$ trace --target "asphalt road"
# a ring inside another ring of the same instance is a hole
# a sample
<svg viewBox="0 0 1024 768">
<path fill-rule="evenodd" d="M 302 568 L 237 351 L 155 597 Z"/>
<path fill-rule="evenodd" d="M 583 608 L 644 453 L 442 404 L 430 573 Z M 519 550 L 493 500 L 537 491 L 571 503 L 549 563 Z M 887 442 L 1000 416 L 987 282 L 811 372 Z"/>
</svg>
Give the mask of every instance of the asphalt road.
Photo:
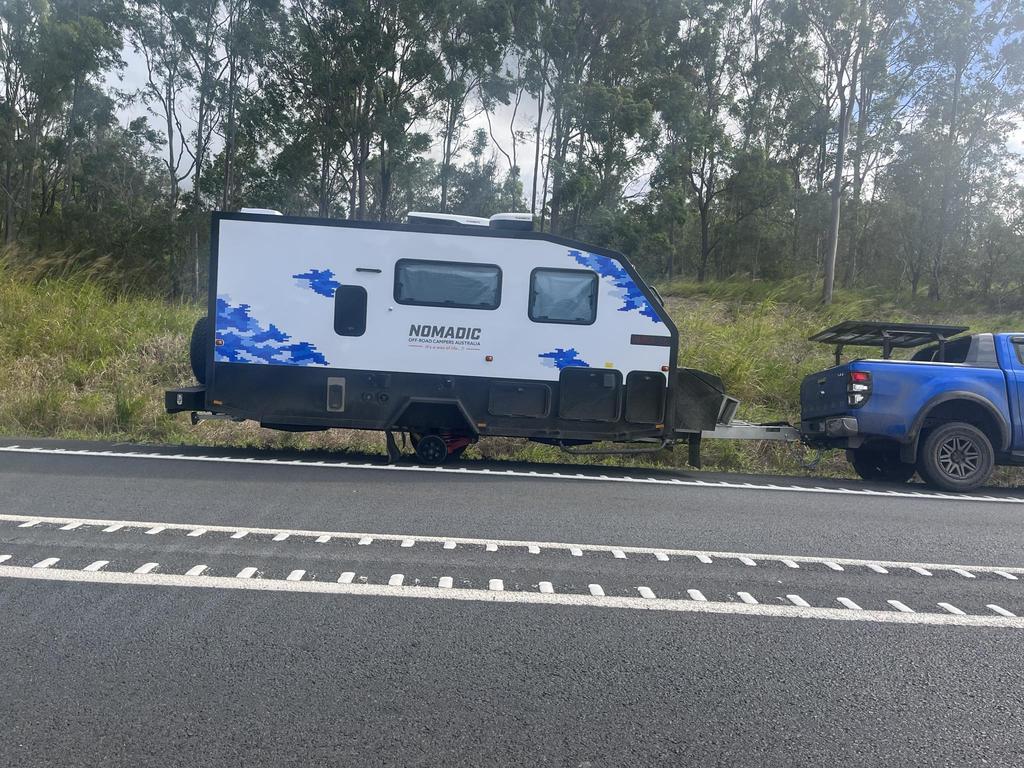
<svg viewBox="0 0 1024 768">
<path fill-rule="evenodd" d="M 339 462 L 329 457 L 0 440 L 0 765 L 468 765 L 1024 765 L 1024 557 L 1021 553 L 1024 493 L 991 490 L 952 500 L 922 488 L 701 474 L 593 471 L 564 467 L 461 464 L 444 471 Z"/>
</svg>

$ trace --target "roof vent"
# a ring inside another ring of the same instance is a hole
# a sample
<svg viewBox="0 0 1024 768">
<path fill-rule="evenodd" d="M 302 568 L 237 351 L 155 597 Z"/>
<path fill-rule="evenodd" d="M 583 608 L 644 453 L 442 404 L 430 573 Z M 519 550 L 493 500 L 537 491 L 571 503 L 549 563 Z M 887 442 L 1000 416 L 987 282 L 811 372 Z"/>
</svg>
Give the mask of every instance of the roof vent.
<svg viewBox="0 0 1024 768">
<path fill-rule="evenodd" d="M 522 213 L 508 212 L 496 214 L 490 217 L 489 222 L 489 226 L 494 229 L 521 231 L 532 231 L 534 228 L 533 216 L 529 213 Z"/>
<path fill-rule="evenodd" d="M 284 215 L 280 211 L 272 209 L 244 207 L 240 209 L 240 213 L 249 214 L 269 215 L 280 216 Z"/>
</svg>

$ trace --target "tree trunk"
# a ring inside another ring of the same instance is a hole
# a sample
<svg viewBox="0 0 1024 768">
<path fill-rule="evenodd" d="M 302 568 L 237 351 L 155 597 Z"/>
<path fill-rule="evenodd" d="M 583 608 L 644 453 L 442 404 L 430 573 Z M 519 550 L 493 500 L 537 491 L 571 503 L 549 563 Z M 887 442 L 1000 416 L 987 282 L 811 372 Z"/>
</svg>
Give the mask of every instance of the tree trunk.
<svg viewBox="0 0 1024 768">
<path fill-rule="evenodd" d="M 540 164 L 540 153 L 542 141 L 542 118 L 543 118 L 546 89 L 547 55 L 545 55 L 542 65 L 541 87 L 539 96 L 536 129 L 535 153 L 531 197 L 531 205 L 530 210 L 532 216 L 536 217 L 536 205 L 537 199 L 536 195 Z"/>
<path fill-rule="evenodd" d="M 834 282 L 840 223 L 843 173 L 845 162 L 846 145 L 850 114 L 850 104 L 844 87 L 840 81 L 838 88 L 840 103 L 839 125 L 837 146 L 835 154 L 835 172 L 831 192 L 830 224 L 825 254 L 822 300 L 825 305 L 831 304 L 833 297 Z M 851 88 L 851 93 L 855 87 L 855 82 Z"/>
<path fill-rule="evenodd" d="M 940 214 L 936 247 L 934 251 L 928 294 L 929 298 L 937 301 L 940 297 L 940 284 L 945 241 L 948 233 L 948 225 L 953 169 L 953 156 L 958 134 L 959 105 L 964 67 L 958 64 L 954 78 L 950 115 L 950 121 L 943 161 L 943 179 Z"/>
</svg>

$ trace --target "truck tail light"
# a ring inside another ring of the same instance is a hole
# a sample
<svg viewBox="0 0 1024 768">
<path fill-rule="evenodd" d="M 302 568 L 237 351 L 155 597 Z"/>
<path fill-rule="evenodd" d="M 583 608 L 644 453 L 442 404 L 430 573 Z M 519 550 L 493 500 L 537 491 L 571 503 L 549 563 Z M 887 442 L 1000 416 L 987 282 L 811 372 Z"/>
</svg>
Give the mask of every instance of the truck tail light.
<svg viewBox="0 0 1024 768">
<path fill-rule="evenodd" d="M 848 403 L 850 407 L 860 407 L 867 401 L 870 396 L 872 389 L 871 376 L 870 372 L 864 371 L 850 371 L 847 388 L 848 396 Z"/>
</svg>

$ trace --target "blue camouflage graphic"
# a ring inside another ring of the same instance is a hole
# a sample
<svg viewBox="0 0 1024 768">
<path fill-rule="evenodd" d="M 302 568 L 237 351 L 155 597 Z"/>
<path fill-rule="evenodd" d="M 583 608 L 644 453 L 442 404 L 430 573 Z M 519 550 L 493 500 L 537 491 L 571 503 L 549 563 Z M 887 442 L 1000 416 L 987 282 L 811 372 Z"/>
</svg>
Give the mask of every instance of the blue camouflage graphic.
<svg viewBox="0 0 1024 768">
<path fill-rule="evenodd" d="M 215 358 L 216 362 L 257 363 L 303 366 L 328 365 L 326 358 L 313 344 L 303 341 L 292 341 L 291 337 L 272 324 L 266 328 L 250 315 L 250 306 L 244 303 L 234 307 L 227 296 L 217 296 L 216 337 L 224 343 L 215 347 Z"/>
<path fill-rule="evenodd" d="M 304 288 L 308 287 L 318 294 L 331 299 L 341 284 L 334 280 L 334 273 L 330 270 L 326 270 L 310 269 L 309 272 L 292 275 L 297 281 L 298 286 Z M 304 285 L 302 281 L 307 281 L 309 285 Z"/>
<path fill-rule="evenodd" d="M 539 354 L 538 357 L 542 358 L 543 364 L 548 367 L 554 367 L 560 370 L 567 367 L 591 367 L 587 362 L 579 358 L 579 354 L 575 349 L 570 347 L 569 349 L 557 348 L 553 351 Z"/>
<path fill-rule="evenodd" d="M 621 296 L 623 304 L 618 311 L 626 312 L 638 310 L 640 314 L 656 322 L 661 322 L 661 318 L 625 269 L 616 261 L 608 257 L 592 253 L 575 250 L 570 250 L 569 254 L 579 265 L 594 270 L 601 278 L 609 278 L 617 289 L 621 291 Z"/>
</svg>

